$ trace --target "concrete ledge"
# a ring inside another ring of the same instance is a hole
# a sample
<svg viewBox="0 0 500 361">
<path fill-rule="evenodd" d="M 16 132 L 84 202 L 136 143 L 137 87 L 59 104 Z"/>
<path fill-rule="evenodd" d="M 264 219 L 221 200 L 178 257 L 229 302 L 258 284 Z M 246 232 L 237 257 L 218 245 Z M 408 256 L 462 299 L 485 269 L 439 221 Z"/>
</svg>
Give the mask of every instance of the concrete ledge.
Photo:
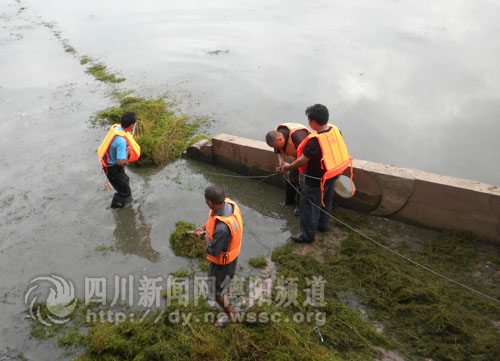
<svg viewBox="0 0 500 361">
<path fill-rule="evenodd" d="M 275 173 L 275 170 L 278 165 L 277 157 L 269 146 L 265 142 L 253 140 L 236 136 L 224 134 L 220 134 L 212 138 L 213 164 L 222 167 L 233 170 L 245 175 L 267 175 L 271 173 Z M 283 182 L 281 176 L 274 176 L 269 179 L 270 182 L 280 186 Z"/>
<path fill-rule="evenodd" d="M 213 161 L 212 142 L 211 140 L 203 139 L 194 144 L 187 149 L 185 156 L 188 158 L 193 159 L 207 163 L 211 164 Z"/>
<path fill-rule="evenodd" d="M 467 180 L 428 173 L 418 170 L 359 160 L 353 160 L 353 168 L 356 193 L 352 198 L 344 198 L 339 194 L 335 194 L 335 201 L 341 206 L 370 214 L 392 218 L 434 229 L 459 231 L 469 233 L 482 240 L 500 244 L 500 187 Z M 265 142 L 220 133 L 210 141 L 203 141 L 196 144 L 187 151 L 187 156 L 196 159 L 230 169 L 246 175 L 263 175 L 276 172 L 277 158 L 273 151 Z M 279 186 L 283 183 L 280 177 L 272 177 L 271 181 Z M 350 176 L 350 168 L 343 174 Z"/>
</svg>

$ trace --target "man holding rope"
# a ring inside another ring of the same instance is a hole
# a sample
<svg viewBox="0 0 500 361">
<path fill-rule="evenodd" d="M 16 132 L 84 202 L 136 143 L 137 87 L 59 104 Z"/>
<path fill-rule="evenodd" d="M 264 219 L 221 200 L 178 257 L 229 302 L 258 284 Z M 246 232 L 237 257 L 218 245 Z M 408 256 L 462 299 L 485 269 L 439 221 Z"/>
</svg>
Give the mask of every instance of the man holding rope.
<svg viewBox="0 0 500 361">
<path fill-rule="evenodd" d="M 312 132 L 303 125 L 295 123 L 284 123 L 277 126 L 273 131 L 269 131 L 266 135 L 266 142 L 269 146 L 274 148 L 274 152 L 277 154 L 280 168 L 287 163 L 295 161 L 297 158 L 297 150 L 302 141 Z M 299 206 L 300 196 L 296 190 L 299 186 L 299 171 L 296 169 L 289 172 L 288 177 L 290 184 L 285 181 L 285 201 L 279 205 L 285 206 L 288 205 L 297 204 L 297 205 L 294 211 L 294 216 L 299 216 Z"/>
<path fill-rule="evenodd" d="M 305 183 L 302 189 L 302 197 L 300 203 L 300 234 L 291 236 L 292 241 L 313 243 L 316 231 L 323 232 L 328 231 L 329 216 L 332 206 L 335 181 L 352 162 L 338 127 L 328 123 L 329 113 L 327 107 L 318 103 L 307 108 L 305 112 L 308 118 L 309 125 L 315 132 L 307 137 L 300 145 L 297 151 L 297 158 L 292 164 L 285 164 L 276 169 L 280 174 L 297 169 L 305 176 Z"/>
</svg>

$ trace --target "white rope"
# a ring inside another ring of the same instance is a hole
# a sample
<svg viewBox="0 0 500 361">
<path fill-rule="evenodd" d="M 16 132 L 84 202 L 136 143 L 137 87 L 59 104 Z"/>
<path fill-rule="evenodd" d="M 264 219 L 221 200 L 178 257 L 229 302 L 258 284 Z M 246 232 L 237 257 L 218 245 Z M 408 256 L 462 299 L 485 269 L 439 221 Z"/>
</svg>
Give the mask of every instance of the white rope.
<svg viewBox="0 0 500 361">
<path fill-rule="evenodd" d="M 256 179 L 261 178 L 267 178 L 275 175 L 278 173 L 269 174 L 271 175 L 255 176 L 243 176 L 226 174 L 210 172 L 205 172 L 209 174 L 221 176 L 235 178 L 252 178 Z"/>
<path fill-rule="evenodd" d="M 330 214 L 323 209 L 312 202 L 311 203 L 312 205 L 336 221 L 362 236 L 380 247 L 381 247 L 399 257 L 431 273 L 448 281 L 464 288 L 479 295 L 500 304 L 500 300 L 485 294 L 466 285 L 450 278 L 435 271 L 426 266 L 419 263 L 384 245 L 358 230 L 354 228 Z M 283 176 L 286 181 L 295 189 L 295 191 L 303 197 L 303 194 L 284 176 Z"/>
</svg>

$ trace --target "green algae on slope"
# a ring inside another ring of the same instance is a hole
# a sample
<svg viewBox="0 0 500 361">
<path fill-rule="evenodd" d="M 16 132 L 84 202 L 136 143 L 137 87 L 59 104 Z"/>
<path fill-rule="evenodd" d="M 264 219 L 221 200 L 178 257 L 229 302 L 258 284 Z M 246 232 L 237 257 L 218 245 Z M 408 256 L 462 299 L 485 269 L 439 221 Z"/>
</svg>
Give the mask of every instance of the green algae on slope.
<svg viewBox="0 0 500 361">
<path fill-rule="evenodd" d="M 58 327 L 58 345 L 66 347 L 85 347 L 85 353 L 76 359 L 81 361 L 98 360 L 176 360 L 202 359 L 207 360 L 333 360 L 341 361 L 346 360 L 366 361 L 379 355 L 376 346 L 389 347 L 387 340 L 373 331 L 368 324 L 361 320 L 358 313 L 335 301 L 329 302 L 324 311 L 331 326 L 320 326 L 324 343 L 320 339 L 315 320 L 300 322 L 292 321 L 298 313 L 303 314 L 311 310 L 301 306 L 292 306 L 288 308 L 281 308 L 271 305 L 253 306 L 241 314 L 240 322 L 231 324 L 225 329 L 216 329 L 213 324 L 220 314 L 220 309 L 211 308 L 203 299 L 198 304 L 190 303 L 186 305 L 173 302 L 163 310 L 159 310 L 139 321 L 126 320 L 119 324 L 114 324 L 104 321 L 85 323 L 85 327 L 90 327 L 86 336 L 78 332 L 79 322 L 70 328 Z M 75 314 L 75 319 L 84 319 L 84 310 L 80 308 Z M 184 322 L 181 315 L 189 316 L 188 322 Z M 281 321 L 272 323 L 271 317 Z"/>
<path fill-rule="evenodd" d="M 339 246 L 325 242 L 319 246 L 323 253 L 323 263 L 315 262 L 311 254 L 301 255 L 293 253 L 299 249 L 296 245 L 288 245 L 273 252 L 273 260 L 281 272 L 289 277 L 311 276 L 315 274 L 324 275 L 328 282 L 325 291 L 326 298 L 339 299 L 348 290 L 357 294 L 372 320 L 382 323 L 386 334 L 400 351 L 412 359 L 455 360 L 496 360 L 500 350 L 500 334 L 491 322 L 500 320 L 500 307 L 430 274 L 426 271 L 390 254 L 354 233 L 349 235 Z M 442 272 L 453 272 L 459 264 L 463 273 L 468 271 L 476 258 L 477 252 L 473 250 L 475 240 L 462 236 L 446 234 L 438 240 L 424 244 L 421 250 L 415 250 L 408 256 Z M 500 289 L 486 288 L 470 277 L 460 274 L 454 274 L 462 281 L 498 298 Z M 435 250 L 431 258 L 428 254 L 429 249 Z M 445 252 L 439 252 L 436 248 L 437 244 Z"/>
<path fill-rule="evenodd" d="M 344 360 L 365 361 L 380 356 L 377 347 L 389 348 L 390 344 L 385 337 L 377 334 L 368 323 L 364 322 L 357 311 L 350 309 L 333 299 L 327 299 L 324 307 L 319 306 L 319 310 L 324 313 L 323 320 L 315 318 L 295 322 L 297 315 L 319 312 L 305 302 L 304 294 L 299 294 L 297 303 L 284 308 L 271 304 L 255 305 L 240 313 L 239 322 L 230 324 L 227 329 L 216 329 L 213 324 L 218 319 L 221 309 L 209 307 L 203 299 L 198 303 L 180 304 L 175 301 L 165 308 L 147 317 L 141 322 L 127 320 L 118 325 L 102 322 L 94 323 L 89 331 L 85 341 L 85 354 L 76 359 L 81 361 L 98 360 L 190 360 L 194 359 L 215 360 Z M 194 229 L 194 225 L 180 221 L 177 225 L 178 236 Z M 319 262 L 309 256 L 301 256 L 303 262 L 314 267 Z M 184 278 L 187 274 L 185 270 L 181 270 L 173 276 Z M 179 314 L 191 317 L 185 323 Z M 81 340 L 73 335 L 70 339 Z M 272 317 L 280 321 L 273 323 Z M 305 283 L 304 278 L 300 276 L 301 282 Z"/>
<path fill-rule="evenodd" d="M 329 318 L 336 321 L 331 331 L 322 331 L 326 341 L 322 344 L 315 329 L 316 323 L 285 322 L 287 318 L 292 319 L 294 313 L 302 310 L 295 308 L 286 309 L 269 306 L 254 306 L 248 310 L 241 322 L 231 324 L 225 329 L 216 329 L 213 325 L 220 311 L 210 307 L 203 301 L 196 306 L 192 304 L 184 305 L 174 303 L 164 309 L 162 315 L 158 312 L 148 317 L 142 322 L 134 322 L 126 321 L 117 326 L 107 323 L 98 323 L 88 332 L 86 353 L 77 359 L 81 361 L 94 360 L 171 360 L 190 360 L 194 359 L 217 360 L 364 360 L 371 359 L 379 354 L 374 345 L 387 346 L 387 341 L 370 329 L 369 325 L 363 322 L 357 313 L 338 303 L 332 303 L 327 310 Z M 283 322 L 267 322 L 262 315 L 274 315 L 278 315 Z M 191 317 L 189 322 L 180 322 L 171 315 L 187 315 Z"/>
<path fill-rule="evenodd" d="M 131 111 L 136 113 L 138 118 L 136 129 L 135 138 L 141 147 L 141 158 L 132 164 L 139 167 L 162 166 L 175 159 L 181 156 L 183 151 L 196 142 L 207 136 L 196 136 L 195 134 L 206 121 L 202 120 L 191 121 L 185 116 L 176 117 L 172 109 L 173 105 L 165 101 L 164 98 L 156 99 L 148 99 L 133 97 L 125 97 L 120 100 L 120 107 L 114 107 L 101 112 L 91 121 L 95 125 L 108 125 L 120 122 L 121 117 L 125 111 Z"/>
</svg>

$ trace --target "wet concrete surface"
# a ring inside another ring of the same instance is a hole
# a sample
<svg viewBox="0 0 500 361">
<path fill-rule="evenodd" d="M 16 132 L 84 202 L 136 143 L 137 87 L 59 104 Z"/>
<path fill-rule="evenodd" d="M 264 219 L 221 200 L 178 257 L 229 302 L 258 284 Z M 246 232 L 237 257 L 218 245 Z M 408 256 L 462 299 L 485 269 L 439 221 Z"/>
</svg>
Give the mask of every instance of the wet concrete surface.
<svg viewBox="0 0 500 361">
<path fill-rule="evenodd" d="M 300 1 L 275 3 L 245 1 L 230 6 L 223 2 L 179 1 L 168 2 L 96 1 L 2 1 L 0 7 L 0 103 L 3 116 L 0 167 L 0 350 L 18 349 L 27 360 L 67 359 L 63 351 L 55 347 L 53 340 L 41 341 L 30 338 L 24 294 L 35 276 L 56 274 L 74 282 L 77 297 L 83 297 L 84 277 L 106 277 L 110 283 L 114 276 L 164 276 L 190 263 L 172 254 L 168 240 L 176 221 L 205 222 L 208 211 L 203 198 L 204 187 L 218 182 L 240 206 L 245 220 L 245 235 L 239 273 L 250 273 L 247 259 L 269 253 L 299 227 L 291 208 L 282 209 L 275 207 L 283 196 L 282 191 L 258 181 L 225 177 L 213 173 L 231 173 L 182 159 L 154 172 L 128 169 L 134 199 L 126 209 L 116 211 L 109 209 L 112 193 L 107 189 L 95 152 L 106 131 L 89 127 L 91 115 L 114 104 L 110 94 L 116 90 L 135 89 L 140 96 L 158 96 L 167 92 L 179 104 L 178 109 L 192 116 L 211 116 L 214 120 L 209 134 L 223 132 L 258 139 L 278 122 L 304 120 L 303 110 L 316 101 L 331 106 L 332 116 L 344 132 L 354 157 L 406 166 L 499 184 L 500 171 L 485 164 L 494 164 L 500 150 L 496 137 L 500 126 L 495 117 L 500 106 L 497 62 L 500 52 L 499 44 L 487 40 L 491 34 L 498 33 L 497 8 L 492 2 L 459 2 L 452 7 L 432 2 L 389 1 L 375 5 L 368 1 L 357 4 Z M 64 51 L 62 38 L 79 52 L 103 62 L 128 80 L 120 85 L 101 84 L 85 73 L 77 56 Z M 17 351 L 2 351 L 1 356 L 14 357 Z M 95 251 L 100 245 L 113 249 L 107 252 Z"/>
</svg>

